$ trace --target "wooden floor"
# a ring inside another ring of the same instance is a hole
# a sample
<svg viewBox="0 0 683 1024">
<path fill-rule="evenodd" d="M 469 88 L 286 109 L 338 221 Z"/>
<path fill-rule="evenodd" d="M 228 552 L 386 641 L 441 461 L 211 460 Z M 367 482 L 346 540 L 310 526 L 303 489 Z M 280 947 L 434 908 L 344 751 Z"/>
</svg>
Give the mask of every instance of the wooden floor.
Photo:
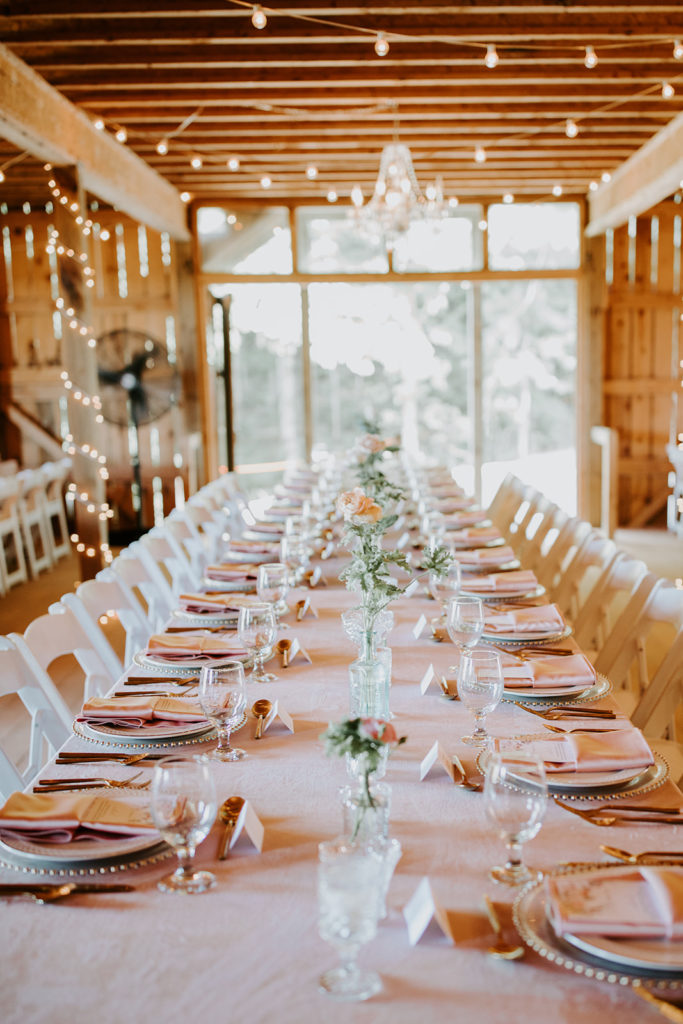
<svg viewBox="0 0 683 1024">
<path fill-rule="evenodd" d="M 38 578 L 14 588 L 0 600 L 0 636 L 14 632 L 22 633 L 35 618 L 47 613 L 51 604 L 59 601 L 63 594 L 74 590 L 79 580 L 79 563 L 76 555 L 61 560 L 50 572 L 41 574 Z M 683 583 L 683 540 L 664 530 L 619 530 L 615 536 L 616 543 L 630 555 L 642 559 L 654 574 Z M 0 746 L 8 750 L 10 757 L 19 759 L 28 746 L 28 716 L 21 702 L 14 696 L 0 696 Z M 82 703 L 82 674 L 74 658 L 67 656 L 56 660 L 51 667 L 51 674 L 59 690 L 72 712 L 76 714 Z M 107 627 L 108 636 L 119 654 L 123 652 L 123 631 L 115 621 Z"/>
</svg>

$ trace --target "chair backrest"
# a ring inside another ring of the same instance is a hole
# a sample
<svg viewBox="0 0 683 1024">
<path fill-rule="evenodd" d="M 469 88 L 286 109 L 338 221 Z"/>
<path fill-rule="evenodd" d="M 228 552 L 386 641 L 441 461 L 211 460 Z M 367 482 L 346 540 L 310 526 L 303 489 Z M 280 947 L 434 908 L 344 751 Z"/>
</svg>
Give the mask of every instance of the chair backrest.
<svg viewBox="0 0 683 1024">
<path fill-rule="evenodd" d="M 149 623 L 139 604 L 130 590 L 119 577 L 112 573 L 109 578 L 101 579 L 99 572 L 95 580 L 87 580 L 77 588 L 76 595 L 82 602 L 93 623 L 100 629 L 100 617 L 110 618 L 110 611 L 115 613 L 126 634 L 125 652 L 124 659 L 126 665 L 130 664 L 135 653 L 145 646 L 150 632 Z"/>
<path fill-rule="evenodd" d="M 155 562 L 150 558 L 144 559 L 144 549 L 138 542 L 134 542 L 114 559 L 109 568 L 103 570 L 98 574 L 98 578 L 109 579 L 112 575 L 119 580 L 133 599 L 138 601 L 141 611 L 145 616 L 151 632 L 162 628 L 170 616 L 176 603 L 171 588 Z"/>
<path fill-rule="evenodd" d="M 487 509 L 488 515 L 501 532 L 506 533 L 521 503 L 524 487 L 522 481 L 512 473 L 508 473 L 502 482 Z"/>
<path fill-rule="evenodd" d="M 598 655 L 620 616 L 624 611 L 636 588 L 649 572 L 644 562 L 631 558 L 623 552 L 618 551 L 607 572 L 597 582 L 574 621 L 574 635 L 577 642 L 583 649 Z"/>
<path fill-rule="evenodd" d="M 49 668 L 56 659 L 68 654 L 73 654 L 84 673 L 83 699 L 106 693 L 115 682 L 116 676 L 112 677 L 85 630 L 77 619 L 73 611 L 60 603 L 51 606 L 51 612 L 34 619 L 25 630 L 23 635 L 9 634 L 11 638 L 35 671 L 36 667 L 50 679 Z"/>
<path fill-rule="evenodd" d="M 209 562 L 208 552 L 201 535 L 197 527 L 190 516 L 184 510 L 174 510 L 164 521 L 163 527 L 171 534 L 185 555 L 191 567 L 193 573 L 199 582 L 203 577 L 205 568 Z"/>
<path fill-rule="evenodd" d="M 584 538 L 577 548 L 574 556 L 566 568 L 554 594 L 555 601 L 569 622 L 574 623 L 593 589 L 603 577 L 607 576 L 611 566 L 619 554 L 616 544 L 597 530 L 591 530 Z"/>
<path fill-rule="evenodd" d="M 183 592 L 195 591 L 202 581 L 197 578 L 187 557 L 171 533 L 161 527 L 155 527 L 140 538 L 140 543 L 170 584 L 173 593 L 176 598 Z"/>
<path fill-rule="evenodd" d="M 30 717 L 30 735 L 27 766 L 22 770 L 12 755 L 7 740 L 0 747 L 0 794 L 4 800 L 14 791 L 29 786 L 49 757 L 63 745 L 72 733 L 72 717 L 50 679 L 42 676 L 39 669 L 35 674 L 10 637 L 0 636 L 0 695 L 17 694 Z"/>
<path fill-rule="evenodd" d="M 536 571 L 539 579 L 546 587 L 549 594 L 553 599 L 559 584 L 583 540 L 594 529 L 585 521 L 574 517 L 570 517 L 563 521 L 551 546 L 541 561 Z"/>
</svg>

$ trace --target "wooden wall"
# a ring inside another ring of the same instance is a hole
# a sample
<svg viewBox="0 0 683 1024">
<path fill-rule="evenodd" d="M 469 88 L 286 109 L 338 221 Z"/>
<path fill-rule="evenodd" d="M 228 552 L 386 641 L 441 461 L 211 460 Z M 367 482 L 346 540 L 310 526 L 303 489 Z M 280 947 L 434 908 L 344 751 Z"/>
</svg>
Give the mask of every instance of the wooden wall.
<svg viewBox="0 0 683 1024">
<path fill-rule="evenodd" d="M 665 446 L 683 430 L 683 402 L 679 401 L 683 352 L 681 314 L 681 229 L 683 205 L 669 200 L 605 236 L 604 247 L 605 294 L 603 357 L 602 361 L 603 423 L 619 431 L 618 524 L 636 527 L 661 519 L 671 489 L 667 480 L 672 469 Z"/>
<path fill-rule="evenodd" d="M 64 437 L 66 421 L 75 419 L 73 399 L 65 392 L 60 376 L 63 367 L 65 326 L 54 306 L 60 290 L 58 258 L 46 252 L 49 231 L 56 217 L 33 209 L 27 213 L 12 211 L 0 217 L 2 248 L 0 255 L 0 403 L 15 402 L 59 438 Z M 166 346 L 182 377 L 194 370 L 194 338 L 184 342 L 179 336 L 177 295 L 178 265 L 176 245 L 170 238 L 142 226 L 110 209 L 90 213 L 96 227 L 83 245 L 89 247 L 89 261 L 94 270 L 95 287 L 89 290 L 89 319 L 95 338 L 115 329 L 130 328 L 146 333 Z M 198 414 L 181 398 L 179 405 L 140 430 L 145 526 L 153 526 L 154 514 L 172 508 L 177 478 L 195 477 L 191 461 L 197 457 L 191 430 Z M 108 461 L 107 499 L 118 514 L 112 525 L 127 528 L 134 523 L 130 489 L 132 470 L 127 429 L 106 423 L 101 429 L 99 444 Z M 33 440 L 2 419 L 0 438 L 2 457 L 17 457 L 24 466 L 38 465 L 47 453 Z"/>
</svg>

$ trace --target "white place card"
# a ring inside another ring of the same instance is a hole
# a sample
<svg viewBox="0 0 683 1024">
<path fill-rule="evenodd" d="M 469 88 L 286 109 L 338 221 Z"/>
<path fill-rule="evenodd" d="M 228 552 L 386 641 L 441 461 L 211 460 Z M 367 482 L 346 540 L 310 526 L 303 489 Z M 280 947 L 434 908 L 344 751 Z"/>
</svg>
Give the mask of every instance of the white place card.
<svg viewBox="0 0 683 1024">
<path fill-rule="evenodd" d="M 270 711 L 263 721 L 262 737 L 269 727 L 277 718 L 290 732 L 294 733 L 294 723 L 292 718 L 284 708 L 279 706 L 279 701 L 274 701 Z"/>
<path fill-rule="evenodd" d="M 404 531 L 398 539 L 395 545 L 395 550 L 401 550 L 407 546 L 410 540 L 410 535 L 408 531 Z"/>
<path fill-rule="evenodd" d="M 417 641 L 420 638 L 424 630 L 427 625 L 427 620 L 424 614 L 421 614 L 418 619 L 412 631 L 414 637 Z"/>
<path fill-rule="evenodd" d="M 293 637 L 289 642 L 289 646 L 280 648 L 280 652 L 283 669 L 287 669 L 298 660 L 308 664 L 312 664 L 312 659 L 306 650 L 301 645 L 297 637 Z"/>
<path fill-rule="evenodd" d="M 410 597 L 418 590 L 419 586 L 419 580 L 415 579 L 405 588 L 403 595 L 405 597 Z"/>
<path fill-rule="evenodd" d="M 403 909 L 403 913 L 407 927 L 410 946 L 416 945 L 429 929 L 440 932 L 451 944 L 455 942 L 447 911 L 436 902 L 428 876 L 424 877 L 419 884 L 415 892 Z"/>
<path fill-rule="evenodd" d="M 319 566 L 316 566 L 314 570 L 309 570 L 305 575 L 304 580 L 311 589 L 319 585 L 322 586 L 327 586 L 327 580 Z"/>
<path fill-rule="evenodd" d="M 257 849 L 259 853 L 262 851 L 265 828 L 248 800 L 246 800 L 242 807 L 238 818 L 235 824 L 229 845 L 229 849 L 233 848 L 242 834 L 245 833 L 253 846 Z"/>
<path fill-rule="evenodd" d="M 311 603 L 310 597 L 305 598 L 296 602 L 295 607 L 295 616 L 297 621 L 301 621 L 304 618 L 309 615 L 314 618 L 318 619 L 318 613 L 314 606 Z"/>
<path fill-rule="evenodd" d="M 323 549 L 320 554 L 320 558 L 323 560 L 327 560 L 334 554 L 335 548 L 334 542 L 330 541 Z"/>
<path fill-rule="evenodd" d="M 436 677 L 434 667 L 432 663 L 430 663 L 420 682 L 420 689 L 422 696 L 426 693 L 430 685 Z"/>
<path fill-rule="evenodd" d="M 436 764 L 440 765 L 454 783 L 456 770 L 454 765 L 452 756 L 448 754 L 438 741 L 435 742 L 428 753 L 422 761 L 420 765 L 420 781 L 424 780 L 431 770 Z"/>
</svg>

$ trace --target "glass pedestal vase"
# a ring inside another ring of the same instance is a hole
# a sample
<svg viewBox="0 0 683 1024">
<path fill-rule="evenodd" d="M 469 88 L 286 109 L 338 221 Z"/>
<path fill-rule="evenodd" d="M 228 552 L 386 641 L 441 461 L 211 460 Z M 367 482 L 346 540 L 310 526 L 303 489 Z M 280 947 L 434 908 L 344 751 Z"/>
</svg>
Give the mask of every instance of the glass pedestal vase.
<svg viewBox="0 0 683 1024">
<path fill-rule="evenodd" d="M 367 660 L 360 658 L 349 665 L 349 698 L 350 718 L 375 718 L 386 720 L 390 718 L 389 703 L 389 695 L 390 681 L 386 666 L 386 660 L 378 658 Z"/>
<path fill-rule="evenodd" d="M 387 839 L 388 834 L 391 796 L 391 787 L 385 782 L 371 782 L 367 787 L 363 779 L 357 785 L 342 787 L 340 793 L 342 806 L 343 834 L 354 842 L 368 842 L 375 839 Z"/>
</svg>

